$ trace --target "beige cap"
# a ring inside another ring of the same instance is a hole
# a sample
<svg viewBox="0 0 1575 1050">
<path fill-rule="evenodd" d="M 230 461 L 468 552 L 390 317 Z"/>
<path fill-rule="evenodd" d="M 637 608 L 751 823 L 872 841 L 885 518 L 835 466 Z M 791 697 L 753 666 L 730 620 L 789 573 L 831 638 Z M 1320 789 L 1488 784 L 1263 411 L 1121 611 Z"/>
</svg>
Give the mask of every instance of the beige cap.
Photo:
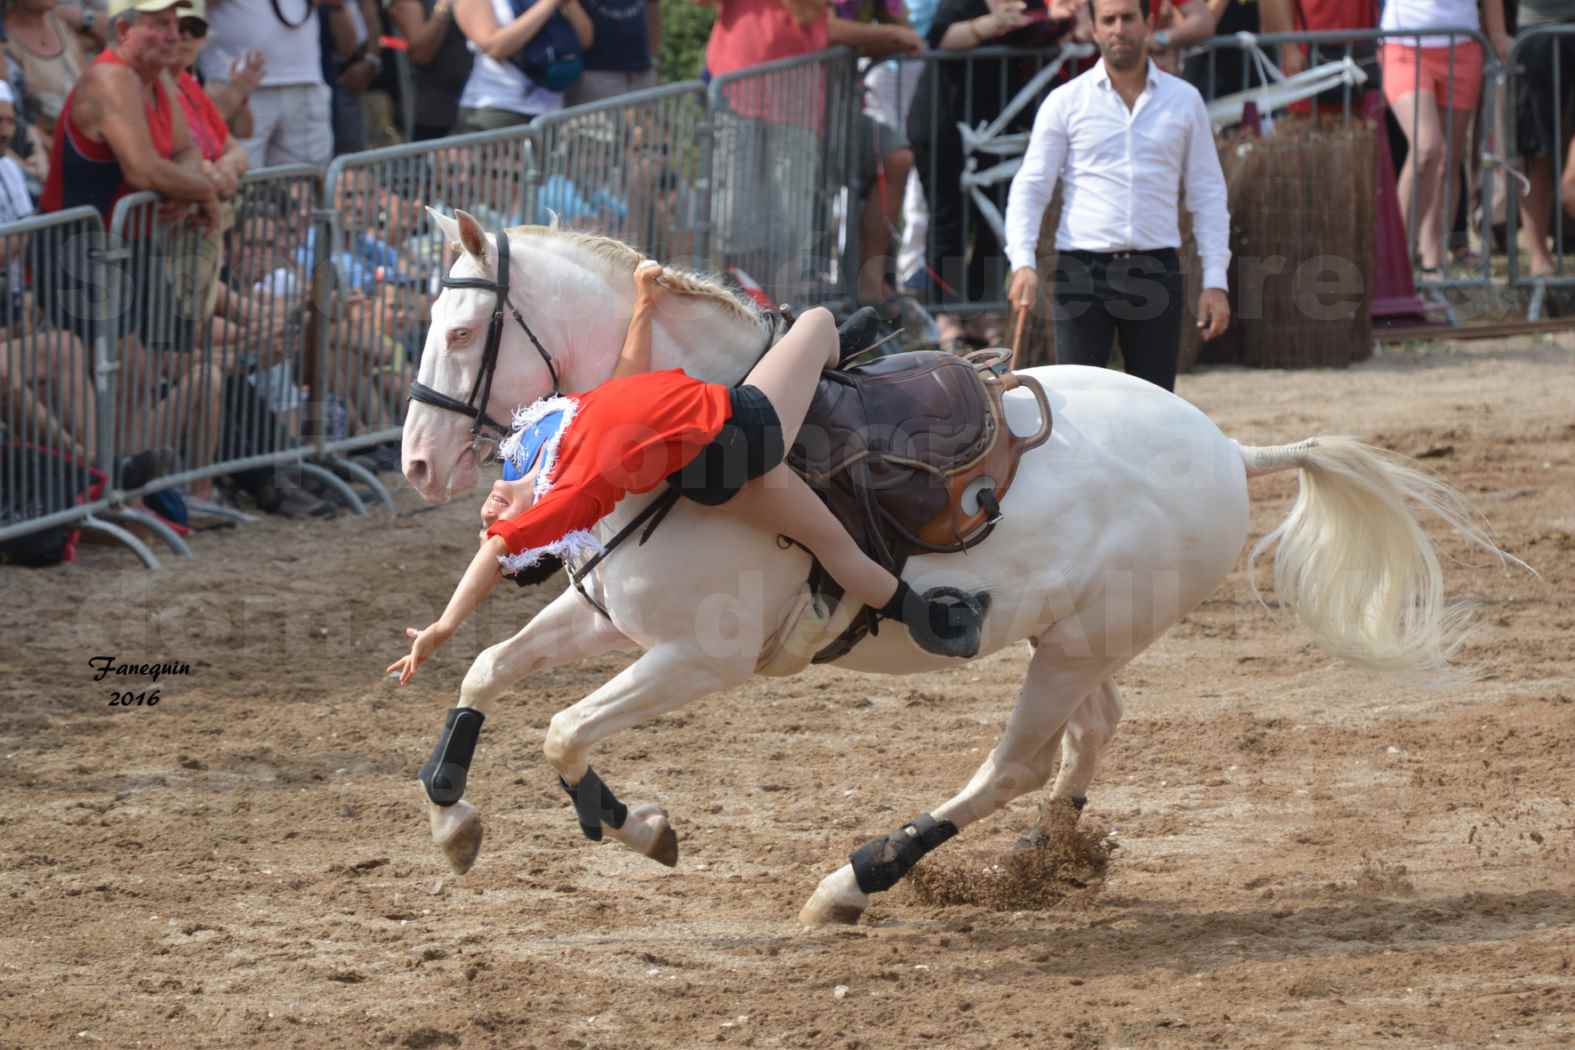
<svg viewBox="0 0 1575 1050">
<path fill-rule="evenodd" d="M 206 0 L 187 0 L 180 10 L 180 17 L 185 18 L 190 17 L 198 19 L 207 24 L 208 20 L 206 16 Z"/>
<path fill-rule="evenodd" d="M 157 13 L 173 7 L 190 8 L 190 0 L 109 0 L 108 9 L 108 17 L 113 18 L 119 15 L 134 11 L 145 13 Z"/>
</svg>

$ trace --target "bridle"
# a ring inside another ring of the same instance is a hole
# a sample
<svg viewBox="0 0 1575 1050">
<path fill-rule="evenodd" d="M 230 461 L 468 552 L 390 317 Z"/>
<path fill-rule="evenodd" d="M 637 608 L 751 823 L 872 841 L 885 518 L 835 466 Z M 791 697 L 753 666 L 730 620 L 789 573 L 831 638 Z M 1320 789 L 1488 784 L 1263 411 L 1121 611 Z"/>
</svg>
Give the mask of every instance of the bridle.
<svg viewBox="0 0 1575 1050">
<path fill-rule="evenodd" d="M 462 402 L 418 381 L 412 381 L 410 396 L 412 400 L 467 416 L 473 420 L 470 435 L 473 448 L 478 446 L 484 437 L 499 442 L 510 433 L 510 427 L 496 421 L 486 411 L 496 367 L 504 325 L 504 307 L 507 306 L 515 321 L 524 331 L 544 361 L 551 377 L 553 397 L 561 394 L 559 375 L 552 358 L 509 298 L 509 243 L 506 233 L 500 229 L 496 234 L 499 263 L 496 282 L 483 277 L 455 278 L 443 275 L 440 287 L 478 289 L 494 292 L 496 299 L 489 326 L 480 370 L 467 400 Z"/>
</svg>

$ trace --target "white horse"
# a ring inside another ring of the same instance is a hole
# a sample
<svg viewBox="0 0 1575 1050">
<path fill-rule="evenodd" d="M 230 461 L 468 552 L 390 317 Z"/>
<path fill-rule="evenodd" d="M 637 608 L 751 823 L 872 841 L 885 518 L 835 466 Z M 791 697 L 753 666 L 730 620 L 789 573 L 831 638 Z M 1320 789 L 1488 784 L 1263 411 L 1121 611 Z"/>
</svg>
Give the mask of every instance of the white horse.
<svg viewBox="0 0 1575 1050">
<path fill-rule="evenodd" d="M 1024 456 L 994 536 L 968 556 L 917 556 L 903 573 L 918 591 L 945 584 L 991 595 L 979 656 L 1027 639 L 1035 649 L 1003 736 L 968 784 L 915 825 L 871 843 L 890 864 L 874 889 L 894 882 L 935 839 L 917 832 L 948 822 L 961 830 L 1057 775 L 1050 797 L 1080 805 L 1122 713 L 1114 673 L 1213 592 L 1241 555 L 1248 529 L 1248 477 L 1299 468 L 1301 489 L 1291 514 L 1252 553 L 1278 540 L 1274 586 L 1325 650 L 1364 668 L 1424 676 L 1443 674 L 1464 626 L 1461 612 L 1445 602 L 1438 557 L 1408 504 L 1419 503 L 1495 554 L 1457 494 L 1391 456 L 1346 438 L 1320 437 L 1272 447 L 1240 446 L 1182 398 L 1113 370 L 1063 365 L 1029 370 L 1049 393 L 1055 426 L 1049 442 Z M 545 757 L 571 785 L 586 774 L 591 748 L 610 735 L 747 680 L 764 666 L 788 673 L 804 665 L 803 647 L 784 655 L 784 641 L 801 618 L 809 558 L 722 512 L 681 501 L 647 543 L 617 548 L 586 583 L 608 616 L 569 588 L 513 637 L 482 652 L 464 679 L 458 705 L 482 710 L 532 673 L 604 651 L 637 648 L 643 655 L 601 687 L 550 719 Z M 610 377 L 631 312 L 637 252 L 613 240 L 538 227 L 510 229 L 510 301 L 553 359 L 564 390 L 585 390 Z M 707 279 L 679 273 L 656 312 L 652 363 L 723 384 L 739 381 L 766 346 L 770 326 L 760 313 Z M 496 295 L 475 286 L 447 289 L 435 301 L 419 381 L 458 400 L 475 390 Z M 460 414 L 413 402 L 402 437 L 404 476 L 430 501 L 474 486 L 479 466 L 468 419 Z M 551 391 L 548 365 L 508 311 L 485 412 L 497 419 Z M 867 673 L 906 674 L 948 667 L 949 661 L 920 650 L 904 631 L 889 629 L 862 641 L 835 664 Z M 851 863 L 825 876 L 800 914 L 807 923 L 854 922 L 871 901 Z M 462 211 L 456 220 L 432 214 L 447 237 L 462 249 L 449 278 L 488 283 L 498 271 L 496 241 Z M 465 801 L 429 810 L 434 838 L 461 872 L 475 860 L 481 833 L 477 809 Z M 639 852 L 671 865 L 677 842 L 664 810 L 645 804 L 607 834 Z M 1007 395 L 1012 430 L 1026 434 L 1038 425 L 1036 404 L 1022 389 Z M 625 498 L 599 528 L 604 542 L 655 496 Z M 854 610 L 845 610 L 807 650 L 827 641 Z M 916 752 L 943 743 L 914 740 Z"/>
</svg>

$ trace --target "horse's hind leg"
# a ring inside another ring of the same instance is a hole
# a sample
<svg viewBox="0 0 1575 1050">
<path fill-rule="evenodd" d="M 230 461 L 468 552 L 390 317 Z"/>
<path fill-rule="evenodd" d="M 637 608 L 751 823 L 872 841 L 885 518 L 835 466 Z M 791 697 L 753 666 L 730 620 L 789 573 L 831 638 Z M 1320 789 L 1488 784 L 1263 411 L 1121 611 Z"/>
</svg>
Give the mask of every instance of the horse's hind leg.
<svg viewBox="0 0 1575 1050">
<path fill-rule="evenodd" d="M 490 702 L 528 674 L 587 656 L 620 648 L 631 643 L 574 591 L 569 589 L 548 605 L 514 636 L 480 653 L 464 679 L 459 706 L 449 712 L 440 741 L 420 779 L 428 800 L 429 820 L 433 839 L 458 875 L 467 872 L 478 857 L 482 839 L 482 823 L 478 809 L 463 797 L 470 759 Z"/>
<path fill-rule="evenodd" d="M 1057 835 L 1073 829 L 1087 801 L 1087 790 L 1097 770 L 1098 762 L 1111 741 L 1122 716 L 1119 692 L 1112 681 L 1106 680 L 1078 705 L 1056 740 L 1050 741 L 1053 749 L 1058 743 L 1061 754 L 1060 765 L 1041 824 L 1018 839 L 1019 846 L 1030 847 L 1042 846 Z"/>
<path fill-rule="evenodd" d="M 890 888 L 927 852 L 968 825 L 999 810 L 1016 797 L 1043 786 L 1055 770 L 1064 730 L 1073 711 L 1080 707 L 1112 670 L 1109 661 L 1095 658 L 1067 659 L 1056 638 L 1082 638 L 1074 618 L 1060 622 L 1038 645 L 1004 735 L 964 789 L 949 801 L 894 833 L 866 844 L 841 868 L 824 878 L 799 915 L 808 924 L 855 923 L 869 903 L 870 894 Z"/>
</svg>

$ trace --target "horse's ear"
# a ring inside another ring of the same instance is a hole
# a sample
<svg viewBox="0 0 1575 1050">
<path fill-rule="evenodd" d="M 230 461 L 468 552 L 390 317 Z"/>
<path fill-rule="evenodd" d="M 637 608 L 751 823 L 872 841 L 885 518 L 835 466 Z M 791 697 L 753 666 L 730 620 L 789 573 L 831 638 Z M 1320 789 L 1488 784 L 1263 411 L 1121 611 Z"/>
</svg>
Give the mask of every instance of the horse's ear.
<svg viewBox="0 0 1575 1050">
<path fill-rule="evenodd" d="M 464 210 L 458 210 L 456 214 L 458 225 L 458 240 L 466 252 L 478 258 L 485 258 L 487 245 L 486 238 L 481 226 L 475 218 Z"/>
<path fill-rule="evenodd" d="M 549 208 L 550 209 L 546 209 L 549 216 L 549 223 L 548 228 L 552 230 L 559 230 L 561 218 L 557 212 Z"/>
<path fill-rule="evenodd" d="M 428 205 L 426 209 L 429 218 L 442 236 L 446 244 L 459 244 L 460 236 L 459 224 L 453 219 L 440 213 Z"/>
</svg>

